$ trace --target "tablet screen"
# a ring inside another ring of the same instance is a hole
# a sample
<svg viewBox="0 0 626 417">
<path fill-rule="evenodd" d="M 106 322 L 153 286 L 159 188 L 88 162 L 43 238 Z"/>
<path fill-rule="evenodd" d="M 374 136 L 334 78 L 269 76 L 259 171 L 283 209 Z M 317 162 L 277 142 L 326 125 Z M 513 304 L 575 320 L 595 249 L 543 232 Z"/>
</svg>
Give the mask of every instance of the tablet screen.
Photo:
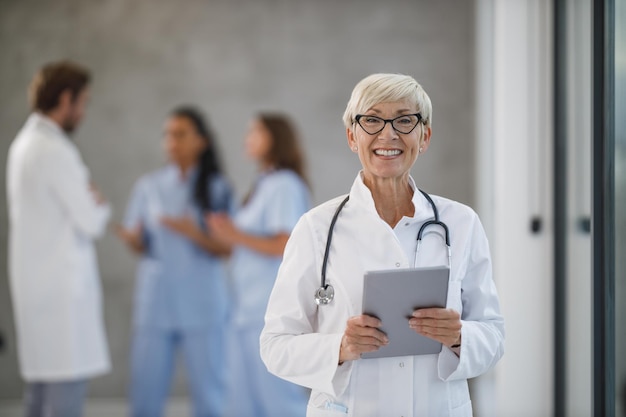
<svg viewBox="0 0 626 417">
<path fill-rule="evenodd" d="M 438 307 L 445 308 L 447 299 L 447 293 L 449 274 L 449 268 L 445 266 L 435 267 L 374 271 L 367 272 L 364 277 L 363 306 L 363 313 L 379 318 L 382 322 L 381 330 L 389 337 L 389 344 L 374 352 L 362 353 L 361 358 L 373 358 L 414 355 L 435 354 L 441 352 L 442 344 L 434 340 L 418 334 L 409 327 L 408 321 L 414 310 L 420 308 Z"/>
</svg>

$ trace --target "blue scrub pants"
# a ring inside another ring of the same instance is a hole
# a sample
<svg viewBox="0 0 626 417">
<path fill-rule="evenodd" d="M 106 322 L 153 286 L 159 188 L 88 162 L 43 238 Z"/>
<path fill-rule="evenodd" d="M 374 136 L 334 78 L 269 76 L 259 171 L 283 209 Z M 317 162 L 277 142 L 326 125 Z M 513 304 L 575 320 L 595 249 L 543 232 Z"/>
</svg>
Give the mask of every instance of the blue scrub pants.
<svg viewBox="0 0 626 417">
<path fill-rule="evenodd" d="M 78 417 L 82 415 L 83 406 L 86 393 L 87 384 L 86 380 L 75 380 L 77 381 L 55 382 L 31 382 L 26 384 L 25 397 L 25 417 Z"/>
<path fill-rule="evenodd" d="M 260 357 L 260 343 L 259 338 L 263 324 L 235 329 L 229 338 L 228 349 L 229 379 L 229 402 L 226 416 L 231 417 L 304 417 L 306 413 L 306 407 L 308 402 L 309 390 L 279 378 L 268 372 L 265 365 Z"/>
<path fill-rule="evenodd" d="M 164 408 L 170 389 L 177 350 L 183 355 L 189 387 L 191 393 L 194 417 L 222 417 L 224 408 L 226 391 L 225 385 L 224 352 L 224 333 L 221 327 L 208 329 L 178 330 L 169 330 L 154 328 L 138 327 L 135 331 L 131 355 L 131 416 L 136 417 L 159 417 L 163 415 Z"/>
</svg>

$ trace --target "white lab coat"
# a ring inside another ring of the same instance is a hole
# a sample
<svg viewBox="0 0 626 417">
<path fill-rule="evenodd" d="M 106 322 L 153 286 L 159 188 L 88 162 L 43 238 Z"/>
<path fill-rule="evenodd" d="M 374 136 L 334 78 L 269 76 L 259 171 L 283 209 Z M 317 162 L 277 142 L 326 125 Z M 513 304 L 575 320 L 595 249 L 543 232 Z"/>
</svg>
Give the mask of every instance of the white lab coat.
<svg viewBox="0 0 626 417">
<path fill-rule="evenodd" d="M 10 225 L 9 254 L 10 285 L 16 323 L 18 353 L 22 376 L 26 381 L 51 382 L 86 378 L 106 372 L 110 366 L 101 308 L 101 292 L 96 255 L 93 240 L 104 232 L 110 213 L 110 206 L 97 204 L 89 188 L 89 174 L 75 145 L 54 121 L 40 114 L 32 114 L 10 147 L 7 166 L 7 187 Z"/>
<path fill-rule="evenodd" d="M 460 358 L 445 346 L 439 354 L 349 361 L 338 367 L 340 344 L 348 318 L 362 313 L 363 274 L 367 271 L 447 264 L 447 252 L 439 227 L 430 227 L 424 236 L 419 255 L 415 259 L 416 235 L 422 223 L 433 218 L 432 208 L 419 191 L 414 191 L 415 216 L 402 218 L 394 230 L 378 216 L 370 191 L 358 175 L 350 192 L 350 199 L 341 213 L 335 226 L 326 275 L 328 282 L 334 286 L 335 298 L 330 304 L 317 307 L 313 295 L 320 285 L 321 265 L 331 218 L 343 197 L 324 203 L 303 216 L 291 234 L 265 316 L 265 326 L 261 335 L 261 355 L 270 372 L 290 381 L 312 389 L 307 417 L 342 416 L 370 417 L 381 416 L 468 417 L 473 414 L 466 380 L 490 370 L 503 354 L 504 328 L 495 286 L 492 279 L 488 243 L 477 215 L 468 206 L 433 195 L 441 219 L 449 226 L 451 242 L 451 270 L 447 306 L 460 312 L 462 316 L 462 344 Z"/>
</svg>

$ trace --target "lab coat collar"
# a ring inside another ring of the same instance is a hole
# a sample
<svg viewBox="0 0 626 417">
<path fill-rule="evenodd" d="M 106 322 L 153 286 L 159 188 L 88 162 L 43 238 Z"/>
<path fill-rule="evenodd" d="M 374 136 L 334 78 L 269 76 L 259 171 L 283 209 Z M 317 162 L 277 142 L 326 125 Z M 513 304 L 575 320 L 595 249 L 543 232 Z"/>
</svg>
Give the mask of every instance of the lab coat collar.
<svg viewBox="0 0 626 417">
<path fill-rule="evenodd" d="M 43 127 L 48 130 L 53 134 L 57 136 L 62 137 L 68 140 L 70 139 L 66 132 L 53 120 L 45 115 L 41 113 L 37 112 L 33 112 L 29 117 L 27 121 L 27 125 L 30 125 Z"/>
<path fill-rule="evenodd" d="M 350 191 L 350 201 L 355 203 L 353 207 L 359 207 L 379 217 L 370 189 L 364 184 L 362 176 L 363 171 L 359 171 Z M 413 191 L 412 203 L 413 203 L 415 210 L 414 215 L 411 219 L 418 221 L 423 221 L 429 218 L 433 217 L 433 211 L 430 204 L 418 189 L 413 178 L 409 174 L 409 184 Z"/>
</svg>

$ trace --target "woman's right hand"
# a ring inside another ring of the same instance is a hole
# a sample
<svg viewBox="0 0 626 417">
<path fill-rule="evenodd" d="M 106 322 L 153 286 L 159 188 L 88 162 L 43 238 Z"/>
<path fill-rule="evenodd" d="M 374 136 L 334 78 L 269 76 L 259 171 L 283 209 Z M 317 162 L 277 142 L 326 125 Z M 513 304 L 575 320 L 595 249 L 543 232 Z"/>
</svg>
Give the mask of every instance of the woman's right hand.
<svg viewBox="0 0 626 417">
<path fill-rule="evenodd" d="M 205 221 L 208 226 L 211 236 L 230 245 L 234 245 L 238 243 L 238 237 L 240 234 L 230 217 L 224 213 L 213 212 L 205 215 Z"/>
<path fill-rule="evenodd" d="M 380 320 L 374 317 L 367 315 L 361 315 L 352 317 L 348 319 L 346 329 L 342 338 L 339 357 L 340 364 L 346 361 L 360 359 L 361 353 L 377 351 L 380 347 L 388 344 L 389 342 L 387 337 L 379 328 L 382 324 Z"/>
<path fill-rule="evenodd" d="M 143 228 L 141 224 L 131 229 L 124 228 L 122 224 L 115 224 L 115 230 L 116 234 L 133 252 L 138 253 L 142 253 L 144 249 L 143 238 Z"/>
</svg>

